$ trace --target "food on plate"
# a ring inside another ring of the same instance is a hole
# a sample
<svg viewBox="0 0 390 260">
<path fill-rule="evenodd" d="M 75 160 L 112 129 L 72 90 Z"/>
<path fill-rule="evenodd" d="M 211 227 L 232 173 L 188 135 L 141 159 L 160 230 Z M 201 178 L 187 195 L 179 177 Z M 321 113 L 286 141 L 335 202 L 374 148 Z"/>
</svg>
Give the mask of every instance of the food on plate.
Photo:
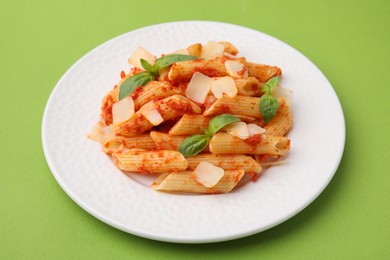
<svg viewBox="0 0 390 260">
<path fill-rule="evenodd" d="M 128 60 L 131 67 L 128 72 L 121 71 L 121 80 L 103 97 L 101 109 L 101 120 L 87 137 L 100 143 L 104 152 L 111 157 L 118 168 L 132 174 L 148 174 L 157 176 L 151 188 L 158 191 L 214 194 L 228 192 L 250 180 L 256 181 L 264 167 L 268 167 L 281 163 L 280 157 L 284 156 L 290 152 L 290 140 L 286 135 L 292 126 L 291 91 L 280 87 L 281 69 L 275 66 L 246 61 L 248 57 L 239 57 L 237 48 L 230 42 L 210 42 L 204 44 L 198 43 L 158 57 L 142 47 L 137 48 Z"/>
</svg>

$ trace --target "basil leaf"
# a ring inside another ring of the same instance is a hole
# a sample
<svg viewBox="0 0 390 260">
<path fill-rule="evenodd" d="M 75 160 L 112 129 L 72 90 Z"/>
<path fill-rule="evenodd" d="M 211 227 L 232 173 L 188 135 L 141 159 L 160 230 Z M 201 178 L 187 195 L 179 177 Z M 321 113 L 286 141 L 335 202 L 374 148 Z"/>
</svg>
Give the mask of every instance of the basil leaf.
<svg viewBox="0 0 390 260">
<path fill-rule="evenodd" d="M 195 134 L 197 135 L 192 135 L 186 138 L 180 145 L 178 149 L 178 151 L 187 157 L 188 156 L 193 156 L 199 153 L 205 148 L 207 147 L 211 138 L 205 135 Z"/>
<path fill-rule="evenodd" d="M 158 58 L 155 63 L 154 66 L 154 70 L 157 71 L 163 68 L 171 65 L 176 62 L 191 60 L 197 59 L 197 57 L 195 56 L 186 55 L 182 54 L 171 54 L 163 57 Z"/>
<path fill-rule="evenodd" d="M 212 132 L 205 128 L 202 128 L 202 129 L 205 133 L 206 137 L 211 138 L 212 138 L 213 134 Z"/>
<path fill-rule="evenodd" d="M 230 114 L 221 114 L 221 115 L 214 117 L 209 123 L 209 131 L 213 134 L 217 133 L 220 129 L 227 125 L 231 123 L 240 121 L 240 119 Z"/>
<path fill-rule="evenodd" d="M 149 62 L 144 59 L 140 59 L 140 62 L 143 68 L 147 71 L 152 72 L 153 68 L 153 67 Z"/>
<path fill-rule="evenodd" d="M 132 93 L 137 86 L 145 86 L 148 82 L 153 81 L 155 77 L 148 72 L 141 72 L 125 80 L 119 87 L 119 100 L 120 100 L 126 97 Z"/>
<path fill-rule="evenodd" d="M 269 94 L 270 93 L 271 93 L 274 88 L 275 88 L 278 83 L 279 83 L 280 79 L 277 75 L 276 77 L 274 77 L 268 80 L 264 85 L 261 90 L 262 91 Z"/>
<path fill-rule="evenodd" d="M 276 98 L 269 94 L 264 94 L 260 99 L 260 111 L 265 122 L 267 123 L 272 120 L 272 119 L 276 114 L 278 110 L 279 106 L 278 100 Z"/>
</svg>

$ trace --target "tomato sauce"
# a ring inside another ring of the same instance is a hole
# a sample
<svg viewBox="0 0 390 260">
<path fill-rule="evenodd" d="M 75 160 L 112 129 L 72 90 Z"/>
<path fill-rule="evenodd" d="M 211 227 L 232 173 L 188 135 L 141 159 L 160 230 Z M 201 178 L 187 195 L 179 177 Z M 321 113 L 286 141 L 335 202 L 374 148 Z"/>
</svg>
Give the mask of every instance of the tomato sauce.
<svg viewBox="0 0 390 260">
<path fill-rule="evenodd" d="M 140 86 L 137 86 L 134 90 L 132 94 L 131 93 L 131 97 L 134 99 L 137 99 L 139 95 L 143 92 L 144 89 Z"/>
<path fill-rule="evenodd" d="M 112 123 L 113 119 L 112 112 L 112 107 L 115 102 L 114 101 L 111 95 L 109 96 L 107 96 L 107 98 L 103 104 L 102 107 L 102 113 L 101 115 L 104 120 L 105 124 L 108 126 Z"/>
<path fill-rule="evenodd" d="M 217 114 L 230 114 L 232 113 L 230 107 L 226 104 L 221 104 L 220 108 L 218 109 Z"/>
<path fill-rule="evenodd" d="M 194 67 L 192 72 L 194 73 L 199 72 L 209 77 L 220 77 L 221 75 L 221 73 L 217 70 L 213 68 L 201 67 Z"/>
<path fill-rule="evenodd" d="M 186 103 L 181 103 L 170 100 L 165 104 L 171 108 L 178 111 L 182 111 L 184 113 L 190 113 L 192 112 L 192 108 L 190 104 Z"/>
<path fill-rule="evenodd" d="M 259 134 L 255 134 L 257 135 L 254 135 L 244 140 L 245 142 L 246 143 L 250 145 L 251 146 L 255 146 L 259 144 L 260 144 L 261 140 L 261 135 Z"/>
</svg>

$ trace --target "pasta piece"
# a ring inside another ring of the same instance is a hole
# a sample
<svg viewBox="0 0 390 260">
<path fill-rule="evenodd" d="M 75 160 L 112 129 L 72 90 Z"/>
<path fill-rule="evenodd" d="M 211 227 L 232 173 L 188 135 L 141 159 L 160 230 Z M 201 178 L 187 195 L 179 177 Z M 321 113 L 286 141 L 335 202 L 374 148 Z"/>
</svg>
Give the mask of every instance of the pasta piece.
<svg viewBox="0 0 390 260">
<path fill-rule="evenodd" d="M 168 67 L 165 67 L 159 70 L 159 76 L 158 78 L 160 82 L 166 82 L 168 79 L 168 75 L 170 68 L 170 66 L 166 66 Z"/>
<path fill-rule="evenodd" d="M 289 151 L 290 147 L 290 141 L 287 137 L 273 136 L 267 134 L 266 136 L 262 135 L 255 135 L 249 138 L 244 140 L 233 136 L 227 133 L 216 133 L 210 141 L 209 148 L 212 154 L 257 154 L 280 155 L 284 155 Z"/>
<path fill-rule="evenodd" d="M 262 169 L 261 165 L 252 158 L 253 157 L 242 155 L 226 155 L 204 154 L 199 154 L 199 155 L 188 157 L 186 159 L 188 163 L 188 170 L 194 170 L 200 162 L 204 161 L 212 164 L 219 167 L 223 168 L 224 170 L 228 170 L 243 169 L 247 172 L 253 172 L 260 173 Z"/>
<path fill-rule="evenodd" d="M 164 120 L 165 121 L 177 118 L 187 113 L 192 113 L 197 114 L 201 113 L 201 109 L 193 102 L 187 98 L 181 95 L 176 94 L 176 95 L 171 96 L 153 103 L 148 103 L 155 107 L 160 113 Z M 153 126 L 142 114 L 140 110 L 139 110 L 128 120 L 120 124 L 111 126 L 116 134 L 126 136 L 135 136 L 144 132 L 152 128 Z"/>
<path fill-rule="evenodd" d="M 173 82 L 178 82 L 189 81 L 192 77 L 195 72 L 199 72 L 207 76 L 211 77 L 222 76 L 226 76 L 228 75 L 225 67 L 223 58 L 214 58 L 216 59 L 204 60 L 193 60 L 178 62 L 173 64 L 168 74 L 169 80 Z"/>
<path fill-rule="evenodd" d="M 267 124 L 263 127 L 266 129 L 266 134 L 277 136 L 284 136 L 289 130 L 292 126 L 293 122 L 290 107 L 285 104 L 280 104 L 279 110 L 278 111 L 274 118 Z"/>
<path fill-rule="evenodd" d="M 202 129 L 206 128 L 207 130 L 209 122 L 211 118 L 206 116 L 200 115 L 185 114 L 169 131 L 169 135 L 183 135 L 183 136 L 195 134 L 204 134 L 204 132 Z"/>
<path fill-rule="evenodd" d="M 120 124 L 116 125 L 111 125 L 112 130 L 118 135 L 129 136 L 135 136 L 140 134 L 152 128 L 153 126 L 141 113 L 140 111 L 136 111 L 130 119 Z"/>
<path fill-rule="evenodd" d="M 226 193 L 231 191 L 237 184 L 241 179 L 245 172 L 243 169 L 236 170 L 226 171 L 225 170 L 224 175 L 218 183 L 214 186 L 210 188 L 204 186 L 196 181 L 191 171 L 186 171 L 170 173 L 163 173 L 151 186 L 152 189 L 160 191 L 177 192 L 181 192 L 202 193 L 211 194 Z"/>
<path fill-rule="evenodd" d="M 200 56 L 202 52 L 202 45 L 199 43 L 195 43 L 197 44 L 190 45 L 187 49 L 189 53 L 189 55 L 196 56 L 196 57 L 200 57 Z"/>
<path fill-rule="evenodd" d="M 156 146 L 153 140 L 150 136 L 149 134 L 142 134 L 137 136 L 131 137 L 115 136 L 105 141 L 102 145 L 102 150 L 106 153 L 111 154 L 111 153 L 123 151 L 124 148 L 132 149 L 133 148 L 146 149 L 153 150 L 151 149 L 156 149 Z"/>
<path fill-rule="evenodd" d="M 119 89 L 117 84 L 109 93 L 105 95 L 102 101 L 101 110 L 101 116 L 104 121 L 104 123 L 108 126 L 113 123 L 112 108 L 113 104 L 117 102 L 118 100 L 118 93 Z"/>
<path fill-rule="evenodd" d="M 242 78 L 236 78 L 235 81 L 238 92 L 238 95 L 251 96 L 259 96 L 263 93 L 260 90 L 263 85 L 257 78 L 253 77 L 246 77 Z"/>
<path fill-rule="evenodd" d="M 134 100 L 136 110 L 137 110 L 145 104 L 149 102 L 150 101 L 157 99 L 162 99 L 171 96 L 175 94 L 179 94 L 183 91 L 181 89 L 173 86 L 168 82 L 151 81 L 144 87 L 140 87 L 138 91 L 134 91 L 132 95 L 132 96 Z"/>
<path fill-rule="evenodd" d="M 113 153 L 112 155 L 115 163 L 121 170 L 133 172 L 147 172 L 145 173 L 160 172 L 183 171 L 188 167 L 188 164 L 184 157 L 180 152 L 168 150 L 151 151 L 147 151 L 139 149 L 133 149 L 124 152 L 118 153 Z"/>
<path fill-rule="evenodd" d="M 187 137 L 188 136 L 172 136 L 168 134 L 155 131 L 150 131 L 150 135 L 155 144 L 158 150 L 159 149 L 172 150 L 177 151 L 180 145 Z M 208 153 L 210 152 L 207 146 L 201 153 Z"/>
<path fill-rule="evenodd" d="M 225 113 L 241 115 L 257 118 L 262 118 L 259 108 L 260 104 L 260 98 L 255 97 L 241 96 L 237 96 L 233 98 L 224 96 L 221 98 L 216 100 L 208 109 L 204 111 L 203 115 L 208 116 L 213 116 Z"/>
<path fill-rule="evenodd" d="M 206 110 L 218 99 L 213 95 L 208 95 L 206 98 L 204 105 L 205 110 Z"/>
<path fill-rule="evenodd" d="M 155 131 L 150 131 L 150 136 L 154 143 L 158 150 L 159 149 L 172 150 L 177 151 L 179 146 L 184 140 L 187 136 L 172 136 L 168 134 Z"/>
<path fill-rule="evenodd" d="M 99 121 L 99 122 L 95 124 L 91 132 L 87 134 L 87 137 L 92 140 L 100 143 L 101 144 L 102 144 L 107 140 L 113 136 L 114 136 L 114 134 L 111 129 L 111 128 L 107 126 L 101 121 Z"/>
<path fill-rule="evenodd" d="M 221 41 L 223 42 L 217 42 L 223 45 L 224 47 L 224 52 L 225 52 L 231 55 L 236 55 L 238 54 L 238 50 L 232 43 L 228 42 L 227 42 Z"/>
<path fill-rule="evenodd" d="M 262 64 L 258 64 L 250 62 L 247 62 L 248 72 L 249 76 L 251 76 L 255 77 L 261 82 L 266 82 L 271 78 L 276 76 L 280 76 L 282 73 L 281 69 L 275 66 L 266 65 Z"/>
</svg>

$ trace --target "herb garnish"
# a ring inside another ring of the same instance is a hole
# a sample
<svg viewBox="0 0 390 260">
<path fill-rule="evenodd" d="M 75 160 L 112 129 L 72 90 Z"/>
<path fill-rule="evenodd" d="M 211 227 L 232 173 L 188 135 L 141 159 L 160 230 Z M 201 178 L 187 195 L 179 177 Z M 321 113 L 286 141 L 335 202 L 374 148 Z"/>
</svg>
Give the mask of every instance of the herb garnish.
<svg viewBox="0 0 390 260">
<path fill-rule="evenodd" d="M 214 134 L 227 125 L 231 123 L 240 121 L 240 119 L 230 114 L 223 114 L 213 118 L 209 123 L 208 129 L 202 129 L 206 134 L 198 134 L 192 135 L 186 138 L 180 145 L 178 151 L 185 156 L 193 156 L 199 153 L 206 148 L 210 141 L 213 135 Z"/>
<path fill-rule="evenodd" d="M 279 77 L 276 76 L 268 80 L 264 85 L 261 90 L 262 91 L 266 93 L 260 98 L 260 111 L 263 118 L 266 123 L 267 123 L 272 120 L 272 119 L 276 114 L 278 110 L 279 106 L 278 100 L 274 97 L 273 97 L 271 92 L 276 86 L 279 82 Z"/>
<path fill-rule="evenodd" d="M 171 65 L 176 62 L 191 60 L 197 59 L 197 57 L 188 55 L 178 54 L 173 54 L 169 55 L 166 55 L 157 59 L 154 65 L 152 65 L 143 59 L 140 60 L 141 64 L 146 71 L 136 74 L 122 82 L 122 83 L 119 87 L 119 100 L 123 99 L 129 95 L 134 91 L 137 86 L 145 86 L 149 82 L 155 79 L 155 77 L 159 75 L 159 70 L 166 67 Z"/>
</svg>

